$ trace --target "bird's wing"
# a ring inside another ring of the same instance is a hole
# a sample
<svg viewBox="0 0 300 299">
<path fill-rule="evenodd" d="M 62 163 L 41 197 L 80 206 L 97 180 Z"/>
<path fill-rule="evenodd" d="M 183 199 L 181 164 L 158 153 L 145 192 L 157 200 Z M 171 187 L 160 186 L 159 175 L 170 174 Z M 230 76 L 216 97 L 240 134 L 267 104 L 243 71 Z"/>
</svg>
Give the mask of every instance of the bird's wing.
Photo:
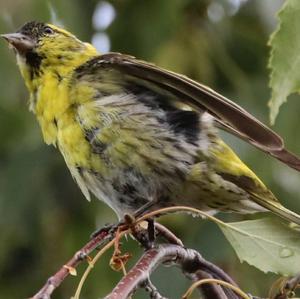
<svg viewBox="0 0 300 299">
<path fill-rule="evenodd" d="M 99 70 L 113 70 L 118 73 L 120 81 L 126 82 L 126 84 L 139 82 L 140 85 L 149 87 L 155 90 L 163 90 L 173 95 L 175 99 L 201 113 L 207 112 L 215 118 L 220 127 L 224 129 L 264 151 L 268 153 L 289 166 L 300 171 L 300 159 L 296 156 L 285 149 L 283 141 L 281 137 L 237 104 L 226 98 L 209 88 L 184 76 L 158 67 L 154 65 L 134 58 L 134 57 L 117 53 L 109 53 L 97 57 L 89 63 Z"/>
</svg>

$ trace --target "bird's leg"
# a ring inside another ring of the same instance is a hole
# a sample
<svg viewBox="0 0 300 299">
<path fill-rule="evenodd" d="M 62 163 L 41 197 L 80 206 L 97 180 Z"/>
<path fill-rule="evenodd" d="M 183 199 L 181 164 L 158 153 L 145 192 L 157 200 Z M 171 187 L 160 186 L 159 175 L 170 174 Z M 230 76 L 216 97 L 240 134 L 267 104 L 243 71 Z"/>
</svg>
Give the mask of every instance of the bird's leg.
<svg viewBox="0 0 300 299">
<path fill-rule="evenodd" d="M 129 214 L 126 214 L 124 217 L 125 222 L 131 230 L 131 232 L 134 237 L 144 248 L 148 249 L 149 247 L 148 242 L 149 244 L 148 239 L 145 233 L 145 230 L 143 226 L 143 223 L 137 224 L 136 223 L 136 218 Z"/>
<path fill-rule="evenodd" d="M 137 226 L 135 222 L 135 218 L 131 215 L 126 214 L 124 217 L 125 223 L 130 227 L 132 234 L 137 241 L 146 249 L 154 248 L 153 247 L 155 239 L 155 229 L 154 220 L 152 219 L 148 219 L 146 220 L 147 224 L 147 230 L 142 223 L 138 225 Z"/>
<path fill-rule="evenodd" d="M 134 236 L 136 237 L 138 235 L 133 232 L 136 231 L 133 224 L 134 224 L 135 220 L 142 216 L 152 208 L 156 205 L 156 201 L 153 200 L 148 202 L 136 211 L 133 215 L 127 214 L 123 217 L 125 218 L 121 220 L 117 223 L 113 224 L 107 224 L 103 227 L 97 230 L 91 234 L 91 238 L 94 238 L 101 234 L 107 234 L 114 235 L 114 234 L 118 229 L 120 227 L 123 225 L 127 225 L 127 226 L 131 227 Z M 147 241 L 142 241 L 142 239 L 145 239 L 145 236 L 137 239 L 143 246 L 147 248 L 151 248 L 154 242 L 155 238 L 155 231 L 153 218 L 149 221 L 153 223 L 150 224 L 148 220 L 148 226 L 147 230 L 148 232 L 148 236 Z M 141 235 L 141 232 L 137 233 Z M 151 245 L 149 244 L 152 243 Z"/>
<path fill-rule="evenodd" d="M 150 248 L 152 248 L 154 244 L 156 235 L 155 232 L 155 223 L 154 218 L 153 220 L 152 218 L 147 220 L 148 224 L 147 228 L 149 244 L 151 245 Z"/>
<path fill-rule="evenodd" d="M 152 219 L 148 219 L 147 222 L 147 229 L 138 230 L 137 233 L 133 234 L 134 236 L 141 244 L 146 250 L 153 248 L 155 240 L 155 227 L 154 220 Z"/>
<path fill-rule="evenodd" d="M 145 230 L 140 230 L 133 233 L 134 237 L 139 241 L 144 248 L 149 249 L 153 247 L 155 240 L 155 224 L 154 219 L 151 218 L 146 220 L 148 224 L 147 227 L 147 232 L 145 235 Z M 141 207 L 134 213 L 133 218 L 137 219 L 141 217 L 146 213 L 152 210 L 157 204 L 157 200 L 151 200 Z"/>
<path fill-rule="evenodd" d="M 133 216 L 134 216 L 135 219 L 137 219 L 144 215 L 146 213 L 150 211 L 153 207 L 157 205 L 157 200 L 152 200 L 148 202 L 142 206 L 137 210 L 136 211 Z"/>
<path fill-rule="evenodd" d="M 116 223 L 112 224 L 105 224 L 105 226 L 95 230 L 91 235 L 90 238 L 94 238 L 100 234 L 104 233 L 109 234 L 114 234 L 118 229 L 120 227 L 124 225 L 131 226 L 133 222 L 134 222 L 136 218 L 133 216 L 129 214 L 125 214 L 124 218 Z"/>
</svg>

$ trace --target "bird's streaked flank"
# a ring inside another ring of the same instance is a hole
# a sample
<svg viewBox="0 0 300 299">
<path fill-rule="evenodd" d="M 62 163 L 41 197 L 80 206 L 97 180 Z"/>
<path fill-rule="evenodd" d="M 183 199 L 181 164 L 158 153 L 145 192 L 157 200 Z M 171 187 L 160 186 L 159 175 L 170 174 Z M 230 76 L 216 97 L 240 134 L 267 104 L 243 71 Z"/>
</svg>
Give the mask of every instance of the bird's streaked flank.
<svg viewBox="0 0 300 299">
<path fill-rule="evenodd" d="M 300 170 L 300 160 L 285 149 L 282 139 L 275 133 L 239 106 L 210 89 L 184 76 L 163 69 L 130 56 L 114 53 L 100 55 L 91 44 L 82 42 L 69 32 L 53 25 L 36 22 L 26 23 L 17 33 L 3 35 L 15 51 L 18 65 L 30 94 L 30 108 L 36 115 L 46 143 L 56 146 L 61 152 L 72 175 L 87 199 L 90 199 L 90 193 L 107 203 L 121 219 L 127 212 L 131 214 L 146 205 L 152 210 L 160 207 L 176 205 L 191 206 L 211 213 L 221 211 L 227 212 L 250 213 L 269 210 L 289 221 L 300 224 L 300 216 L 282 206 L 273 194 L 219 137 L 217 127 L 224 129 L 280 160 L 291 167 Z"/>
</svg>

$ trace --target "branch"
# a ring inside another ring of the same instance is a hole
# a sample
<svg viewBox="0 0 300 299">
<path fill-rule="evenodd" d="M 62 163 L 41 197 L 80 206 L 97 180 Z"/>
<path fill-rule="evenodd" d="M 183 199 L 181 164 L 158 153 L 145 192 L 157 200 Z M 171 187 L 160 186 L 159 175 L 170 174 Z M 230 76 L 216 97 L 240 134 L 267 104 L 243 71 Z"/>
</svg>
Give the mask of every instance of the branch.
<svg viewBox="0 0 300 299">
<path fill-rule="evenodd" d="M 81 262 L 86 259 L 91 252 L 97 247 L 102 245 L 102 246 L 113 238 L 115 230 L 110 227 L 104 227 L 103 229 L 99 230 L 87 244 L 83 247 L 64 265 L 52 276 L 48 279 L 44 286 L 32 297 L 29 299 L 50 299 L 53 292 L 63 282 L 66 277 L 70 275 Z"/>
<path fill-rule="evenodd" d="M 156 232 L 157 236 L 162 236 L 168 243 L 178 245 L 184 247 L 184 245 L 180 239 L 173 233 L 171 231 L 161 224 L 156 222 L 155 225 Z"/>
<path fill-rule="evenodd" d="M 171 244 L 162 244 L 155 248 L 147 250 L 136 264 L 121 280 L 108 296 L 104 299 L 126 299 L 134 293 L 137 288 L 145 286 L 148 282 L 150 276 L 155 269 L 161 264 L 172 264 L 179 266 L 187 277 L 193 280 L 197 280 L 203 276 L 203 272 L 208 274 L 211 277 L 222 280 L 236 286 L 236 284 L 226 273 L 216 266 L 208 262 L 195 250 L 183 248 L 182 246 Z M 227 295 L 223 290 L 222 287 L 216 286 L 205 288 L 204 292 L 207 298 L 224 299 L 240 299 L 241 297 L 231 292 L 227 291 Z"/>
<path fill-rule="evenodd" d="M 202 286 L 202 291 L 206 299 L 207 298 L 211 298 L 228 299 L 225 292 L 224 291 L 221 286 L 214 284 L 206 284 Z M 199 280 L 213 278 L 213 276 L 202 270 L 199 270 L 193 275 L 192 280 L 195 281 L 195 282 Z"/>
<path fill-rule="evenodd" d="M 101 247 L 114 238 L 118 227 L 118 225 L 114 225 L 112 226 L 108 226 L 101 229 L 92 235 L 92 239 L 84 246 L 78 251 L 74 255 L 71 259 L 58 270 L 55 274 L 50 277 L 42 288 L 32 297 L 29 299 L 50 299 L 53 292 L 59 287 L 66 277 L 72 275 L 72 271 L 75 271 L 76 267 L 89 256 L 89 254 L 95 250 L 95 248 Z M 172 232 L 162 225 L 158 223 L 155 223 L 155 227 L 158 235 L 160 235 L 169 242 L 173 244 L 177 244 L 183 246 L 181 240 L 176 237 Z"/>
<path fill-rule="evenodd" d="M 207 261 L 195 250 L 184 248 L 181 240 L 178 238 L 169 230 L 162 225 L 155 223 L 155 231 L 157 235 L 162 237 L 169 243 L 157 246 L 146 251 L 135 266 L 123 278 L 109 295 L 105 299 L 126 299 L 140 287 L 144 288 L 149 292 L 151 299 L 167 299 L 162 296 L 151 282 L 149 278 L 154 269 L 161 264 L 174 264 L 180 267 L 185 275 L 194 282 L 199 282 L 195 287 L 200 286 L 200 282 L 207 285 L 201 286 L 201 290 L 205 298 L 226 299 L 234 299 L 247 298 L 237 293 L 238 289 L 236 284 L 229 275 L 215 265 Z M 177 207 L 166 208 L 151 212 L 142 216 L 135 221 L 123 221 L 113 226 L 103 228 L 98 233 L 93 235 L 91 240 L 51 277 L 36 295 L 30 299 L 50 299 L 53 292 L 63 281 L 68 275 L 76 273 L 75 269 L 82 261 L 86 259 L 93 250 L 100 247 L 103 251 L 110 241 L 115 243 L 115 250 L 119 248 L 119 237 L 130 232 L 136 233 L 138 238 L 139 231 L 134 228 L 139 223 L 150 218 L 157 217 L 170 212 L 187 211 L 195 211 L 204 216 L 218 223 L 219 220 L 210 216 L 203 212 L 186 207 L 179 206 Z M 291 285 L 290 289 L 294 289 L 297 285 L 296 281 L 291 281 Z M 82 278 L 83 284 L 89 271 L 87 271 L 86 276 Z M 286 298 L 278 296 L 276 299 L 281 299 Z M 260 299 L 256 297 L 248 297 Z"/>
<path fill-rule="evenodd" d="M 150 296 L 150 299 L 167 299 L 167 298 L 161 295 L 157 289 L 152 283 L 149 278 L 148 279 L 142 287 L 147 291 L 145 292 L 148 292 Z"/>
</svg>

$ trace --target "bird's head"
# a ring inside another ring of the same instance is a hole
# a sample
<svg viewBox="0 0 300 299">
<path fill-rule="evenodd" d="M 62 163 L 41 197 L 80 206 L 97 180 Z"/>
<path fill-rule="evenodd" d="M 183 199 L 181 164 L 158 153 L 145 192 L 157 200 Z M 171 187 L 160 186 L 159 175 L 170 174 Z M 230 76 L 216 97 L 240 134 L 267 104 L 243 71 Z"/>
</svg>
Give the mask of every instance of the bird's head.
<svg viewBox="0 0 300 299">
<path fill-rule="evenodd" d="M 2 37 L 6 39 L 15 52 L 17 57 L 17 61 L 27 85 L 32 81 L 40 77 L 46 72 L 55 73 L 62 77 L 75 68 L 97 54 L 96 49 L 90 44 L 82 42 L 69 32 L 63 29 L 53 25 L 40 22 L 33 21 L 27 23 L 23 26 L 15 33 L 7 34 L 3 34 Z"/>
</svg>

